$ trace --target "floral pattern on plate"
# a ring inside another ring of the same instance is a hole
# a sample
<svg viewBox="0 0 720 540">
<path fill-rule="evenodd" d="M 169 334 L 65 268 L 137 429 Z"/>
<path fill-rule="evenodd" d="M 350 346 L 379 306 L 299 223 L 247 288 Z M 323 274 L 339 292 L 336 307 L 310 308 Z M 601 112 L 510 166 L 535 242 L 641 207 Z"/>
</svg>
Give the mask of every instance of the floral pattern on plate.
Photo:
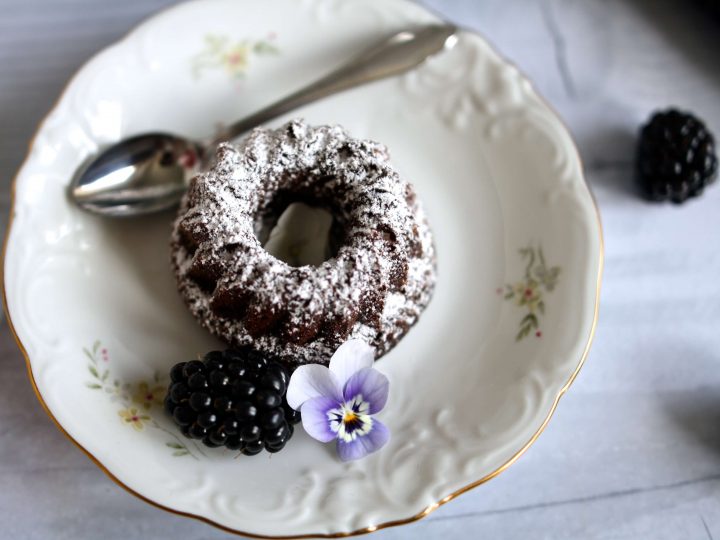
<svg viewBox="0 0 720 540">
<path fill-rule="evenodd" d="M 86 382 L 86 387 L 92 390 L 105 392 L 113 403 L 117 403 L 121 406 L 117 413 L 121 423 L 131 427 L 136 431 L 141 432 L 147 427 L 161 431 L 171 438 L 165 445 L 172 450 L 172 455 L 176 457 L 189 456 L 197 460 L 199 455 L 205 455 L 201 449 L 196 445 L 191 449 L 179 436 L 162 426 L 157 416 L 162 415 L 162 404 L 167 385 L 156 372 L 150 381 L 140 381 L 135 383 L 123 382 L 111 376 L 109 351 L 97 339 L 90 348 L 83 348 L 83 352 L 89 361 L 88 370 L 92 379 Z"/>
<path fill-rule="evenodd" d="M 254 55 L 263 56 L 279 54 L 279 48 L 273 43 L 276 37 L 274 33 L 270 33 L 266 39 L 252 41 L 247 39 L 235 41 L 225 35 L 209 34 L 204 36 L 205 48 L 192 58 L 192 73 L 194 78 L 199 79 L 206 70 L 222 69 L 234 80 L 242 79 L 245 75 L 249 66 L 250 58 Z"/>
<path fill-rule="evenodd" d="M 520 328 L 516 336 L 516 341 L 520 341 L 527 337 L 534 329 L 536 338 L 542 337 L 542 332 L 540 328 L 540 319 L 545 313 L 545 298 L 544 293 L 550 293 L 556 288 L 561 268 L 557 266 L 549 267 L 546 263 L 542 248 L 530 246 L 519 250 L 520 255 L 526 261 L 525 276 L 513 284 L 505 284 L 504 295 L 505 300 L 513 300 L 517 306 L 525 308 L 526 313 L 519 323 Z M 500 288 L 498 292 L 502 295 L 504 289 Z"/>
</svg>

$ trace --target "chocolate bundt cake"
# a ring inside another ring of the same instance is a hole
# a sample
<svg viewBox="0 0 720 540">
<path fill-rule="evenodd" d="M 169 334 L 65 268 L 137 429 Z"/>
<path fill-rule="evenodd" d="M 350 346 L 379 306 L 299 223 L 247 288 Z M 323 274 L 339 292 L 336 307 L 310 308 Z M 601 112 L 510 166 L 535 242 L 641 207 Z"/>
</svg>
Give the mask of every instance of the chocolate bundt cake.
<svg viewBox="0 0 720 540">
<path fill-rule="evenodd" d="M 196 318 L 211 332 L 234 346 L 249 346 L 294 366 L 306 363 L 328 363 L 333 352 L 348 338 L 362 338 L 375 347 L 378 358 L 389 350 L 408 332 L 430 300 L 435 281 L 435 251 L 428 223 L 411 185 L 404 181 L 390 165 L 386 147 L 371 141 L 354 139 L 338 126 L 312 127 L 295 120 L 277 130 L 256 129 L 240 145 L 220 144 L 213 168 L 194 179 L 182 203 L 172 236 L 172 258 L 180 293 Z M 335 219 L 334 234 L 338 246 L 335 255 L 318 266 L 291 267 L 265 250 L 259 238 L 290 203 L 300 202 L 328 209 Z"/>
</svg>

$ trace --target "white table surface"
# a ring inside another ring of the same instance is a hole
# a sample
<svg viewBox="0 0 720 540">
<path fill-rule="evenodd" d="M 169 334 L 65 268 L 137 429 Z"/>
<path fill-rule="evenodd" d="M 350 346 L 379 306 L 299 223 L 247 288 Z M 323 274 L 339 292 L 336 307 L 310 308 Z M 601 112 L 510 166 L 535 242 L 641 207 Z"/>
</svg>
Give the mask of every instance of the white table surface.
<svg viewBox="0 0 720 540">
<path fill-rule="evenodd" d="M 637 127 L 653 109 L 673 104 L 696 110 L 720 136 L 720 23 L 692 9 L 688 0 L 426 0 L 426 4 L 464 25 L 478 29 L 533 79 L 540 92 L 557 108 L 576 137 L 603 218 L 606 244 L 606 265 L 600 317 L 595 343 L 584 368 L 539 441 L 511 468 L 487 484 L 445 506 L 418 523 L 375 533 L 377 539 L 468 537 L 499 540 L 519 538 L 720 539 L 720 187 L 712 187 L 704 196 L 681 207 L 644 203 L 632 191 L 632 158 Z M 33 395 L 21 356 L 4 322 L 0 331 L 0 537 L 18 539 L 215 539 L 229 536 L 207 525 L 152 508 L 116 486 L 51 424 Z M 116 40 L 145 16 L 173 2 L 169 0 L 0 0 L 0 212 L 6 221 L 10 181 L 23 158 L 28 140 L 71 74 L 94 52 Z"/>
</svg>

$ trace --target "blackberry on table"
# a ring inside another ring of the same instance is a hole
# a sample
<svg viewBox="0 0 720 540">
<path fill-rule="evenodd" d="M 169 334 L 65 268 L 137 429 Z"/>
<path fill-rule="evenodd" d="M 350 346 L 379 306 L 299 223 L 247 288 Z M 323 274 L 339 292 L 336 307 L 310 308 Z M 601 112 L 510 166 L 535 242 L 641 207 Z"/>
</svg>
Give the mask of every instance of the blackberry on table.
<svg viewBox="0 0 720 540">
<path fill-rule="evenodd" d="M 294 432 L 294 425 L 300 421 L 300 414 L 288 406 L 285 396 L 290 375 L 283 365 L 269 360 L 252 351 L 228 350 L 224 351 L 213 351 L 206 354 L 202 361 L 196 360 L 176 364 L 170 371 L 170 383 L 165 401 L 165 409 L 186 437 L 200 440 L 208 447 L 225 447 L 232 450 L 238 450 L 246 455 L 257 455 L 264 449 L 272 453 L 282 450 Z"/>
<path fill-rule="evenodd" d="M 675 203 L 681 203 L 692 197 L 700 195 L 705 187 L 714 181 L 717 175 L 718 163 L 713 135 L 709 132 L 704 123 L 692 114 L 671 109 L 654 113 L 646 125 L 642 126 L 636 161 L 636 176 L 639 187 L 648 199 L 658 201 L 669 200 Z"/>
</svg>

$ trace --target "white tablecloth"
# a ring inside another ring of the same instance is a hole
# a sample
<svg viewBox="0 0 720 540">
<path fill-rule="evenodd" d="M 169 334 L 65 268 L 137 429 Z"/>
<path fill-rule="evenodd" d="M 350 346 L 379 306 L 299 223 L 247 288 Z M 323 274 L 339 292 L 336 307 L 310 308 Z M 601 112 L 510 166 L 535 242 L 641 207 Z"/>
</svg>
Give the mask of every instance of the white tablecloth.
<svg viewBox="0 0 720 540">
<path fill-rule="evenodd" d="M 377 539 L 464 537 L 502 539 L 529 538 L 595 538 L 710 539 L 720 534 L 720 186 L 682 207 L 642 202 L 632 193 L 632 161 L 637 128 L 653 109 L 673 104 L 694 110 L 720 135 L 720 22 L 696 11 L 688 0 L 426 0 L 427 4 L 455 21 L 480 30 L 510 59 L 531 77 L 539 91 L 558 109 L 575 135 L 602 214 L 606 243 L 606 263 L 600 321 L 590 358 L 542 437 L 518 462 L 495 480 L 448 504 L 417 524 L 375 533 Z M 60 434 L 43 412 L 28 383 L 22 358 L 3 322 L 0 337 L 0 537 L 18 539 L 211 539 L 228 537 L 209 526 L 154 509 L 120 489 Z M 37 123 L 50 107 L 69 76 L 96 50 L 114 41 L 149 13 L 174 2 L 163 0 L 0 0 L 0 209 L 5 222 L 9 203 L 9 186 Z"/>
</svg>

